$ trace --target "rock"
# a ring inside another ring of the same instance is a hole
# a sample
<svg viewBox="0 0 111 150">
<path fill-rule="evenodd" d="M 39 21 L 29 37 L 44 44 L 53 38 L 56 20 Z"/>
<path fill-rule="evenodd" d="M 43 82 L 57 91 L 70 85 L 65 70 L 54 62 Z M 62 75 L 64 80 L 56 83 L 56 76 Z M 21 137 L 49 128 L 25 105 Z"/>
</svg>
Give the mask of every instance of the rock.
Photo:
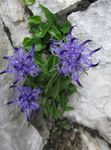
<svg viewBox="0 0 111 150">
<path fill-rule="evenodd" d="M 30 36 L 28 26 L 26 20 L 27 15 L 28 14 L 24 13 L 24 8 L 23 4 L 21 0 L 12 0 L 14 1 L 6 0 L 1 0 L 0 3 L 0 17 L 1 17 L 3 21 L 5 26 L 8 28 L 10 33 L 9 33 L 14 47 L 15 45 L 16 47 L 21 45 L 22 47 L 22 42 L 24 37 L 29 36 Z"/>
<path fill-rule="evenodd" d="M 82 146 L 82 150 L 111 150 L 107 143 L 103 140 L 98 138 L 99 137 L 92 137 L 88 132 L 84 131 L 81 130 L 81 136 Z"/>
<path fill-rule="evenodd" d="M 8 75 L 3 75 L 1 76 L 0 77 L 0 150 L 38 150 L 42 150 L 43 146 L 43 143 L 42 138 L 39 134 L 38 132 L 32 125 L 28 126 L 28 124 L 25 120 L 24 117 L 20 111 L 17 107 L 11 105 L 9 106 L 6 105 L 7 101 L 12 97 L 12 90 L 9 88 L 12 83 L 12 77 Z M 13 49 L 9 40 L 6 33 L 4 31 L 3 23 L 1 19 L 0 20 L 0 50 L 0 65 L 1 63 L 0 73 L 6 66 L 6 62 L 1 58 L 4 56 L 10 55 L 12 53 L 12 49 Z"/>
<path fill-rule="evenodd" d="M 39 4 L 43 4 L 45 6 L 51 11 L 54 13 L 56 13 L 61 10 L 73 4 L 75 4 L 81 0 L 51 0 L 53 1 L 47 0 L 36 0 L 36 3 L 33 5 L 28 8 L 30 8 L 34 15 L 38 15 L 43 16 L 43 14 L 40 8 L 39 9 Z"/>
<path fill-rule="evenodd" d="M 7 75 L 3 74 L 5 75 L 0 75 L 0 150 L 42 150 L 44 144 L 43 143 L 42 138 L 39 134 L 38 132 L 32 125 L 28 126 L 28 124 L 25 120 L 19 109 L 16 107 L 11 105 L 9 106 L 6 105 L 7 101 L 12 98 L 13 93 L 12 89 L 8 88 L 12 85 L 13 78 L 9 74 Z M 29 35 L 26 21 L 24 19 L 24 13 L 23 8 L 19 0 L 10 1 L 6 1 L 2 0 L 3 1 L 0 1 L 0 48 L 0 62 L 1 66 L 0 68 L 0 72 L 4 70 L 6 67 L 6 61 L 3 60 L 3 56 L 11 55 L 13 53 L 13 49 L 12 44 L 16 46 L 20 45 L 22 39 L 27 34 Z M 6 32 L 6 28 L 10 29 Z M 11 37 L 12 41 L 10 39 Z"/>
<path fill-rule="evenodd" d="M 101 51 L 100 51 L 94 55 L 94 62 L 98 62 L 98 60 L 100 60 L 100 64 L 98 67 L 91 69 L 88 71 L 88 75 L 84 74 L 82 74 L 81 79 L 80 79 L 83 86 L 83 88 L 77 87 L 77 93 L 71 96 L 70 103 L 72 104 L 70 105 L 74 107 L 74 110 L 70 112 L 65 114 L 67 117 L 72 119 L 72 120 L 89 127 L 98 130 L 101 135 L 110 143 L 111 143 L 111 40 L 110 42 L 111 36 L 111 5 L 111 1 L 109 0 L 98 0 L 98 1 L 90 5 L 90 7 L 86 10 L 85 11 L 72 13 L 68 18 L 72 25 L 76 25 L 76 26 L 73 31 L 74 36 L 79 37 L 81 41 L 82 40 L 88 39 L 92 39 L 96 45 L 92 44 L 89 46 L 93 49 L 96 47 L 102 46 L 102 47 Z"/>
</svg>

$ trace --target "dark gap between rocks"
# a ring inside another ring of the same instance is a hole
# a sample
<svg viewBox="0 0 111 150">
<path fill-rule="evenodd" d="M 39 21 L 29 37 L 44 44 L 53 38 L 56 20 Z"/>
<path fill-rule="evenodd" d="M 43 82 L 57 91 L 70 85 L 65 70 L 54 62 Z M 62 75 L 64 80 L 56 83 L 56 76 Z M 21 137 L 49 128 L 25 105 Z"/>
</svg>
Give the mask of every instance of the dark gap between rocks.
<svg viewBox="0 0 111 150">
<path fill-rule="evenodd" d="M 46 144 L 43 149 L 44 150 L 82 150 L 82 145 L 81 134 L 81 130 L 88 132 L 93 138 L 97 138 L 96 137 L 100 139 L 105 141 L 109 146 L 109 148 L 111 148 L 111 144 L 110 144 L 100 135 L 98 131 L 87 127 L 79 124 L 75 122 L 72 122 L 72 121 L 65 118 L 61 120 L 60 120 L 57 122 L 48 122 L 48 126 L 50 131 L 50 136 Z M 63 125 L 64 123 L 64 127 Z"/>
<path fill-rule="evenodd" d="M 58 23 L 61 24 L 61 23 L 66 21 L 67 20 L 67 16 L 74 12 L 81 11 L 83 11 L 87 9 L 90 5 L 91 4 L 97 1 L 98 0 L 82 0 L 78 2 L 60 11 L 56 13 L 56 15 L 58 19 Z"/>
<path fill-rule="evenodd" d="M 13 44 L 11 37 L 11 34 L 9 28 L 6 26 L 4 21 L 2 20 L 3 25 L 4 29 L 5 32 L 10 42 L 12 47 L 14 47 Z"/>
</svg>

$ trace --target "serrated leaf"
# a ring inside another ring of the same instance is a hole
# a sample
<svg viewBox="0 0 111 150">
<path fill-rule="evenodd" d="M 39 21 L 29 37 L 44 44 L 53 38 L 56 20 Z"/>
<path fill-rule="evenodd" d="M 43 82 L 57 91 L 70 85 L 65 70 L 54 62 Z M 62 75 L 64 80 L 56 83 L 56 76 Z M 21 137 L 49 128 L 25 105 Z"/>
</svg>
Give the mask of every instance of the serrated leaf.
<svg viewBox="0 0 111 150">
<path fill-rule="evenodd" d="M 34 25 L 39 24 L 41 23 L 41 17 L 39 16 L 32 16 L 28 18 L 28 22 L 32 24 L 36 24 Z"/>
<path fill-rule="evenodd" d="M 42 10 L 44 13 L 46 17 L 51 24 L 56 24 L 56 16 L 45 7 L 44 6 L 40 4 L 41 5 L 39 5 Z"/>
</svg>

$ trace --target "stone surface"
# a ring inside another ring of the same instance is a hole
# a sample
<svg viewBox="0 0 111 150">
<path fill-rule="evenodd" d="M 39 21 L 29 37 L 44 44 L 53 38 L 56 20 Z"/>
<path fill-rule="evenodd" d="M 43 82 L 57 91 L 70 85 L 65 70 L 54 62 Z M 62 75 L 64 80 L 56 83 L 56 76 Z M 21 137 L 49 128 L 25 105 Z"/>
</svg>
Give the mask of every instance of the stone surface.
<svg viewBox="0 0 111 150">
<path fill-rule="evenodd" d="M 31 124 L 30 127 L 17 107 L 11 105 L 9 106 L 6 105 L 7 101 L 12 98 L 13 93 L 12 89 L 9 88 L 12 83 L 12 77 L 11 75 L 7 75 L 3 74 L 5 75 L 0 75 L 0 150 L 42 150 L 43 146 L 43 143 L 42 138 L 37 131 Z M 20 9 L 20 14 L 21 13 L 23 13 L 21 8 L 20 8 L 19 1 L 13 1 L 14 3 L 9 2 L 11 1 L 6 1 L 2 0 L 1 2 L 0 0 L 0 72 L 4 70 L 6 66 L 6 61 L 3 60 L 3 56 L 11 55 L 13 51 L 9 38 L 4 30 L 4 22 L 8 27 L 11 34 L 13 44 L 15 45 L 19 45 L 21 40 L 20 36 L 21 37 L 26 34 L 25 30 L 25 28 L 28 34 L 28 31 L 25 21 L 23 21 L 23 14 L 21 15 L 16 12 L 16 8 Z M 9 14 L 8 11 L 9 7 L 10 9 Z M 20 23 L 16 23 L 20 21 L 22 22 Z M 23 29 L 22 27 L 23 24 Z"/>
<path fill-rule="evenodd" d="M 33 5 L 29 7 L 35 16 L 36 15 L 41 15 L 41 13 L 43 17 L 43 15 L 40 8 L 39 9 L 39 4 L 42 4 L 48 8 L 48 9 L 54 13 L 56 13 L 61 10 L 67 7 L 80 1 L 81 0 L 51 0 L 53 1 L 49 0 L 36 0 L 36 3 Z"/>
<path fill-rule="evenodd" d="M 98 67 L 91 69 L 88 71 L 88 75 L 84 74 L 81 77 L 81 82 L 83 86 L 83 88 L 77 87 L 77 91 L 79 91 L 74 95 L 72 95 L 70 102 L 72 107 L 73 106 L 74 106 L 74 110 L 68 113 L 66 113 L 66 116 L 79 123 L 94 129 L 98 130 L 101 135 L 110 143 L 111 143 L 111 40 L 110 42 L 111 36 L 111 5 L 111 1 L 109 0 L 98 0 L 98 1 L 90 5 L 90 7 L 86 10 L 82 12 L 80 12 L 72 13 L 68 18 L 72 24 L 72 25 L 76 25 L 75 29 L 73 30 L 73 34 L 77 37 L 78 37 L 82 40 L 88 39 L 92 39 L 94 42 L 90 45 L 89 46 L 93 49 L 96 47 L 102 46 L 102 47 L 101 51 L 100 51 L 94 55 L 94 62 L 96 62 L 100 59 L 100 64 Z M 94 45 L 95 42 L 95 47 Z"/>
<path fill-rule="evenodd" d="M 81 136 L 82 146 L 82 150 L 111 150 L 107 143 L 101 139 L 100 139 L 97 137 L 92 137 L 88 132 L 84 131 L 81 130 Z"/>
<path fill-rule="evenodd" d="M 110 41 L 111 37 L 110 31 L 111 33 L 111 0 L 100 0 L 90 6 L 86 11 L 73 13 L 69 18 L 73 25 L 77 25 L 74 30 L 74 34 L 82 39 L 87 38 L 93 39 L 97 46 L 103 46 L 102 50 L 93 58 L 96 62 L 99 58 L 101 61 L 100 65 L 96 68 L 92 69 L 88 71 L 88 76 L 84 74 L 81 78 L 81 83 L 83 84 L 83 88 L 77 87 L 78 91 L 75 95 L 71 97 L 70 103 L 75 107 L 74 111 L 66 114 L 71 119 L 78 122 L 91 128 L 97 129 L 100 133 L 107 141 L 111 143 L 111 87 L 111 55 L 110 51 L 111 43 Z M 13 93 L 11 89 L 9 91 L 9 88 L 12 82 L 12 77 L 10 76 L 4 75 L 0 77 L 0 150 L 42 150 L 43 146 L 43 142 L 41 137 L 37 131 L 32 125 L 28 126 L 27 122 L 24 120 L 24 116 L 20 112 L 18 108 L 11 106 L 7 106 L 6 102 L 12 97 Z M 26 20 L 27 15 L 24 10 L 24 7 L 20 0 L 1 0 L 0 3 L 0 51 L 0 71 L 4 69 L 6 65 L 2 58 L 5 55 L 10 55 L 12 52 L 12 46 L 8 36 L 4 31 L 4 26 L 8 27 L 13 45 L 16 46 L 20 46 L 23 38 L 26 36 L 30 36 Z M 68 6 L 77 2 L 78 0 L 73 1 L 73 0 L 58 0 L 49 1 L 44 0 L 36 2 L 36 4 L 30 7 L 34 14 L 42 14 L 37 4 L 40 3 L 45 4 L 49 9 L 55 13 L 64 8 Z M 87 133 L 82 133 L 83 143 L 84 143 L 83 150 L 86 150 L 87 146 L 89 149 L 87 150 L 109 150 L 107 144 L 99 139 L 98 138 L 94 139 Z M 90 46 L 94 48 L 93 42 Z"/>
<path fill-rule="evenodd" d="M 24 11 L 24 7 L 22 1 L 20 0 L 11 0 L 13 1 L 7 0 L 1 0 L 0 3 L 0 16 L 2 19 L 6 27 L 8 27 L 8 28 L 10 32 L 12 41 L 14 46 L 18 46 L 22 45 L 23 38 L 27 36 L 30 36 L 28 26 L 26 21 L 25 20 L 27 16 L 27 15 Z"/>
</svg>

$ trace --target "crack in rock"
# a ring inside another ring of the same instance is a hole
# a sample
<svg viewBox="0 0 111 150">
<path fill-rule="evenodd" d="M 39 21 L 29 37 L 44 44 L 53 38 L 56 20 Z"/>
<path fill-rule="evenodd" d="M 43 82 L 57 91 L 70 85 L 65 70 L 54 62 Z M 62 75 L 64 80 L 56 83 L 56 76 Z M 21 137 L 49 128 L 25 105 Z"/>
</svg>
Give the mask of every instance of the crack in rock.
<svg viewBox="0 0 111 150">
<path fill-rule="evenodd" d="M 96 129 L 93 129 L 86 126 L 81 125 L 77 123 L 73 123 L 77 125 L 75 126 L 79 126 L 79 128 L 81 128 L 88 132 L 91 136 L 95 138 L 96 137 L 106 142 L 111 149 L 111 145 L 103 136 L 102 137 Z"/>
<path fill-rule="evenodd" d="M 6 34 L 10 42 L 12 47 L 14 47 L 13 44 L 12 40 L 11 35 L 10 29 L 6 26 L 4 20 L 3 22 L 3 18 L 2 20 L 4 31 Z"/>
<path fill-rule="evenodd" d="M 110 144 L 101 136 L 97 130 L 93 129 L 87 127 L 77 123 L 70 120 L 68 120 L 64 118 L 64 119 L 58 122 L 52 123 L 52 127 L 50 131 L 50 136 L 46 144 L 43 149 L 44 150 L 66 150 L 64 149 L 73 150 L 86 150 L 86 146 L 87 148 L 87 150 L 97 149 L 100 150 L 105 148 L 105 150 L 110 150 L 111 146 L 111 144 Z M 61 125 L 64 121 L 68 123 L 70 125 L 70 129 L 65 129 L 65 130 L 61 128 Z"/>
<path fill-rule="evenodd" d="M 87 9 L 90 5 L 96 1 L 98 0 L 82 0 L 78 2 L 73 4 L 74 5 L 70 5 L 70 6 L 66 8 L 61 10 L 62 11 L 57 12 L 56 15 L 58 19 L 57 19 L 59 24 L 61 24 L 61 23 L 66 21 L 67 20 L 67 16 L 71 14 L 72 12 L 83 11 Z"/>
</svg>

